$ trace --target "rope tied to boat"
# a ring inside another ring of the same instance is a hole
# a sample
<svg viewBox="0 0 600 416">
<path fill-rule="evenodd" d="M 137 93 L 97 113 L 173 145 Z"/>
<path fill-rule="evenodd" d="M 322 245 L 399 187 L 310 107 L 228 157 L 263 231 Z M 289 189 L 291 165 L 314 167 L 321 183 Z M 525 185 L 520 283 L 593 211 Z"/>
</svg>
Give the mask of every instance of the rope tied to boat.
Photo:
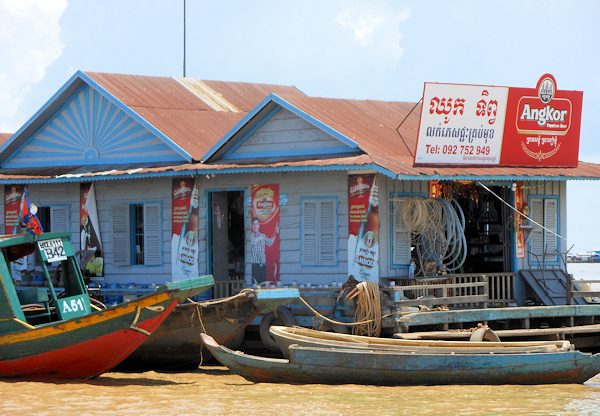
<svg viewBox="0 0 600 416">
<path fill-rule="evenodd" d="M 154 306 L 146 306 L 142 308 L 138 305 L 136 308 L 136 313 L 134 319 L 129 328 L 135 331 L 143 334 L 150 337 L 151 333 L 144 329 L 137 326 L 138 321 L 141 315 L 142 309 L 147 309 L 153 312 L 158 313 L 164 312 L 165 307 L 160 305 Z"/>
<path fill-rule="evenodd" d="M 363 335 L 373 337 L 378 337 L 381 333 L 381 301 L 379 287 L 378 283 L 366 281 L 358 284 L 353 290 L 349 292 L 345 299 L 349 300 L 356 297 L 357 301 L 355 315 L 355 322 L 365 321 L 366 323 L 353 326 L 353 334 L 358 335 Z"/>
</svg>

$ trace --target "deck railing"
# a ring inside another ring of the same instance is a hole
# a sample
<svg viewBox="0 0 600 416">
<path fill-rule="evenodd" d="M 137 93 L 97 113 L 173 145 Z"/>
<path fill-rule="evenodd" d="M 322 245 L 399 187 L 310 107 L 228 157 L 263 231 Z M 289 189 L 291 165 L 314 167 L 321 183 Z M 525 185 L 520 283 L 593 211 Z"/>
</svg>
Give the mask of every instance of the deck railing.
<svg viewBox="0 0 600 416">
<path fill-rule="evenodd" d="M 245 284 L 244 279 L 235 279 L 231 280 L 215 280 L 214 292 L 213 297 L 216 298 L 228 297 L 238 293 L 243 289 Z"/>
<path fill-rule="evenodd" d="M 415 299 L 422 297 L 439 297 L 442 292 L 448 305 L 456 307 L 478 307 L 482 306 L 501 307 L 516 303 L 515 290 L 516 273 L 507 272 L 505 273 L 487 273 L 451 274 L 428 279 L 402 280 L 402 287 L 408 287 L 408 297 Z M 441 299 L 435 301 L 442 305 Z M 485 292 L 481 291 L 485 285 Z M 484 293 L 487 298 L 483 297 Z"/>
<path fill-rule="evenodd" d="M 592 290 L 591 285 L 594 284 L 599 284 L 600 280 L 574 280 L 573 275 L 568 273 L 567 282 L 567 303 L 568 305 L 572 304 L 574 297 L 593 298 L 600 297 L 600 291 Z"/>
</svg>

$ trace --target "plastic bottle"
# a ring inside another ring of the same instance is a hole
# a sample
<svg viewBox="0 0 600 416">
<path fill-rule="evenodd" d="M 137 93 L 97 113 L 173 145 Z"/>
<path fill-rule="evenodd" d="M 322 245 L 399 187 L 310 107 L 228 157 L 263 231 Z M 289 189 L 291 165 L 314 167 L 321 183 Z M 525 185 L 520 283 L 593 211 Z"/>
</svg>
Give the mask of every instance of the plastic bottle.
<svg viewBox="0 0 600 416">
<path fill-rule="evenodd" d="M 414 261 L 411 260 L 411 261 L 408 268 L 408 277 L 409 279 L 413 279 L 414 277 L 415 269 L 415 265 Z"/>
</svg>

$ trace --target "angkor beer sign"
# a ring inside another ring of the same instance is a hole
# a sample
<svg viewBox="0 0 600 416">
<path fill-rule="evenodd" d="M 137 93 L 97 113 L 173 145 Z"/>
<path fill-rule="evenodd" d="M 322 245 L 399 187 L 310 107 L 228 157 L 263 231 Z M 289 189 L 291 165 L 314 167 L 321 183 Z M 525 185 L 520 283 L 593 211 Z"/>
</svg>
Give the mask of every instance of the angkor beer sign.
<svg viewBox="0 0 600 416">
<path fill-rule="evenodd" d="M 540 78 L 535 89 L 531 88 L 498 87 L 488 86 L 425 83 L 424 93 L 415 164 L 533 166 L 577 166 L 583 92 L 579 91 L 558 91 L 555 78 L 548 73 Z"/>
</svg>

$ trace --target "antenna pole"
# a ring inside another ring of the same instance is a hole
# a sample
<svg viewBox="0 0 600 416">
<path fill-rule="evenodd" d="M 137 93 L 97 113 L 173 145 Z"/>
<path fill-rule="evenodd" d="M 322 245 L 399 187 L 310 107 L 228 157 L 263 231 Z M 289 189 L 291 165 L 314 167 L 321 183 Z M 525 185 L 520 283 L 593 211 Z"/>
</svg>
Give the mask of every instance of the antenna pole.
<svg viewBox="0 0 600 416">
<path fill-rule="evenodd" d="M 183 0 L 183 77 L 186 77 L 186 0 Z"/>
</svg>

